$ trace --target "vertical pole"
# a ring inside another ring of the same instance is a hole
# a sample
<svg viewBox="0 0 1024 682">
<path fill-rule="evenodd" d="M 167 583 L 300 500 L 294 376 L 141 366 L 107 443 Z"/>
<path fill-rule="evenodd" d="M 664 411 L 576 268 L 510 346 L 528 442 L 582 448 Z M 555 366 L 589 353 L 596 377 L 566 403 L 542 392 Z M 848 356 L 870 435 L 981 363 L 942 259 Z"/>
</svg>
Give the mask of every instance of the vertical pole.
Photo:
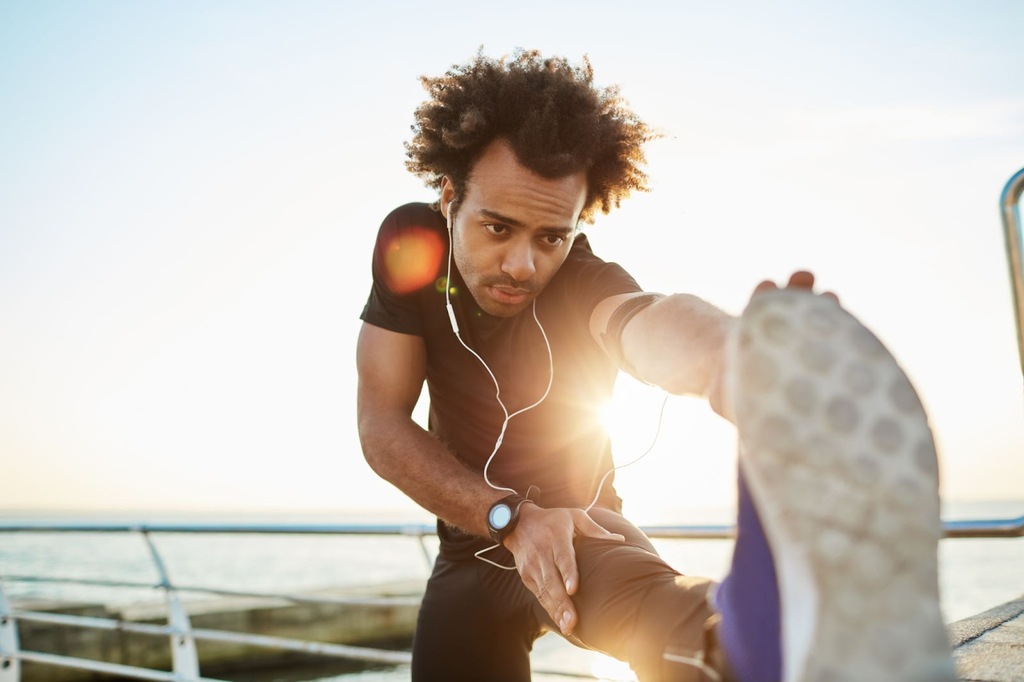
<svg viewBox="0 0 1024 682">
<path fill-rule="evenodd" d="M 1006 249 L 1009 262 L 1019 351 L 1022 372 L 1024 372 L 1024 261 L 1024 249 L 1022 245 L 1020 210 L 1020 200 L 1024 190 L 1024 168 L 1015 174 L 1007 183 L 1001 195 L 1002 218 L 1004 226 Z"/>
<path fill-rule="evenodd" d="M 2 578 L 0 581 L 0 682 L 20 682 L 20 659 L 14 656 L 19 650 L 19 645 L 17 625 L 5 595 Z"/>
<path fill-rule="evenodd" d="M 423 552 L 423 559 L 427 565 L 427 571 L 428 573 L 434 568 L 434 557 L 430 556 L 430 552 L 427 548 L 426 536 L 423 531 L 415 527 L 409 527 L 403 530 L 404 534 L 414 536 L 419 542 L 421 552 Z"/>
<path fill-rule="evenodd" d="M 168 622 L 172 630 L 170 641 L 173 665 L 173 671 L 180 682 L 189 682 L 199 679 L 199 670 L 198 657 L 189 617 L 182 605 L 165 565 L 147 530 L 142 527 L 141 532 L 148 546 L 160 579 L 159 586 L 164 589 L 168 607 Z"/>
</svg>

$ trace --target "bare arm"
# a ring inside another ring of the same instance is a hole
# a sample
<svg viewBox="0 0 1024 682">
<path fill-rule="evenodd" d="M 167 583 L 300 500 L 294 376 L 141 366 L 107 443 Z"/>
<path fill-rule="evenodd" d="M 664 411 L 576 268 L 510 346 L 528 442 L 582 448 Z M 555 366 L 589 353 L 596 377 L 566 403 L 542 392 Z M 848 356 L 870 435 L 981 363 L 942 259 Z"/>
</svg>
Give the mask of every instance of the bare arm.
<svg viewBox="0 0 1024 682">
<path fill-rule="evenodd" d="M 662 298 L 640 311 L 626 324 L 621 337 L 622 355 L 641 379 L 676 394 L 708 396 L 716 385 L 724 353 L 725 340 L 735 318 L 702 299 L 688 294 L 674 294 Z M 591 320 L 591 332 L 599 343 L 604 344 L 602 336 L 614 311 L 624 302 L 637 294 L 627 294 L 608 298 L 596 308 Z"/>
<path fill-rule="evenodd" d="M 358 389 L 358 429 L 365 458 L 376 473 L 399 488 L 416 502 L 448 523 L 487 538 L 486 513 L 492 504 L 507 494 L 489 487 L 480 475 L 465 468 L 445 446 L 410 418 L 426 376 L 426 352 L 422 339 L 363 324 L 357 345 Z M 576 627 L 577 615 L 571 599 L 579 584 L 572 538 L 577 535 L 623 540 L 622 536 L 609 533 L 579 509 L 545 509 L 529 504 L 522 507 L 519 525 L 504 539 L 525 585 L 533 592 L 552 619 L 566 635 Z"/>
<path fill-rule="evenodd" d="M 357 348 L 358 388 L 357 410 L 358 428 L 364 456 L 375 473 L 393 484 L 424 508 L 449 523 L 478 535 L 487 536 L 486 509 L 506 494 L 489 487 L 481 477 L 464 467 L 445 445 L 413 421 L 412 414 L 426 375 L 426 349 L 420 337 L 393 332 L 364 323 L 360 332 Z"/>
<path fill-rule="evenodd" d="M 713 410 L 729 418 L 728 401 L 723 394 L 722 377 L 724 369 L 725 342 L 736 319 L 705 300 L 688 294 L 674 294 L 662 298 L 642 310 L 627 322 L 621 336 L 622 356 L 641 379 L 676 394 L 687 394 L 707 397 Z M 626 294 L 608 298 L 596 307 L 591 319 L 591 333 L 599 344 L 604 344 L 602 337 L 612 316 L 620 304 L 639 294 Z M 815 277 L 808 271 L 797 271 L 789 279 L 785 287 L 813 291 Z M 752 295 L 778 287 L 774 282 L 766 280 L 758 284 Z M 830 291 L 825 295 L 839 301 Z"/>
</svg>

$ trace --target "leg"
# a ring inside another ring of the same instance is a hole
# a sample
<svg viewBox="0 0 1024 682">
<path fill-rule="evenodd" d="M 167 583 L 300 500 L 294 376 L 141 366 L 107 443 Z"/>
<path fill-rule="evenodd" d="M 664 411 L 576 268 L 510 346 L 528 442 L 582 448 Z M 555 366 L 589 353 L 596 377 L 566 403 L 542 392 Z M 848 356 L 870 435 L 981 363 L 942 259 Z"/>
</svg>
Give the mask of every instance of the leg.
<svg viewBox="0 0 1024 682">
<path fill-rule="evenodd" d="M 742 682 L 777 680 L 872 680 L 878 682 L 949 680 L 955 677 L 939 608 L 936 552 L 940 531 L 935 448 L 922 406 L 898 364 L 872 334 L 833 301 L 804 292 L 780 291 L 756 295 L 741 319 L 730 358 L 732 374 L 727 383 L 740 436 L 740 473 L 756 511 L 748 540 L 770 547 L 770 560 L 746 558 L 742 527 L 731 574 L 721 586 L 716 602 L 722 614 L 721 634 L 724 648 Z M 778 573 L 779 631 L 758 632 L 743 625 L 764 615 L 744 590 L 770 573 Z M 776 648 L 781 654 L 781 670 L 767 664 L 757 652 Z"/>
<path fill-rule="evenodd" d="M 458 561 L 439 557 L 421 605 L 413 645 L 412 678 L 414 682 L 495 680 L 501 682 L 528 682 L 530 678 L 530 653 L 533 641 L 542 633 L 533 617 L 530 604 L 521 598 L 525 590 L 516 572 L 499 571 L 475 559 Z"/>
<path fill-rule="evenodd" d="M 712 582 L 705 578 L 682 576 L 658 556 L 647 537 L 620 515 L 606 510 L 594 509 L 590 513 L 595 520 L 610 531 L 623 534 L 627 539 L 625 543 L 583 538 L 576 542 L 577 561 L 580 572 L 580 587 L 573 599 L 579 613 L 579 625 L 572 640 L 580 646 L 595 649 L 629 662 L 641 680 L 672 680 L 700 682 L 717 678 L 704 676 L 710 660 L 715 658 L 712 626 L 714 615 L 707 598 Z M 668 662 L 663 658 L 667 646 L 671 647 L 677 660 Z M 537 616 L 548 622 L 542 609 L 536 604 Z"/>
</svg>

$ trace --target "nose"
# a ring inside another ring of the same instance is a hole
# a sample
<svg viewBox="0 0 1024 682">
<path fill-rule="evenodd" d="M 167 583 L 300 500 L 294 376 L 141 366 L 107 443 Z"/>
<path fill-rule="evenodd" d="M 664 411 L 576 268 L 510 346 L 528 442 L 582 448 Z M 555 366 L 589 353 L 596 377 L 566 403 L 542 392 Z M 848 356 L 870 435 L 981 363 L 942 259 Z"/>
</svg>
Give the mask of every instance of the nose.
<svg viewBox="0 0 1024 682">
<path fill-rule="evenodd" d="M 529 239 L 510 244 L 504 255 L 502 266 L 502 271 L 518 282 L 525 282 L 533 276 L 536 270 L 534 259 L 534 251 Z"/>
</svg>

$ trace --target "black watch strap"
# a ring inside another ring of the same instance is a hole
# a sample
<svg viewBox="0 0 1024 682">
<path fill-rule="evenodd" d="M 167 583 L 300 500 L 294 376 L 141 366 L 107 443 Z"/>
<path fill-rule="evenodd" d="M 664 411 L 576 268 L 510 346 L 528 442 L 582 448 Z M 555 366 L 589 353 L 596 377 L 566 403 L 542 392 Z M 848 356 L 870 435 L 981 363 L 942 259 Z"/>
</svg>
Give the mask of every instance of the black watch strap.
<svg viewBox="0 0 1024 682">
<path fill-rule="evenodd" d="M 521 505 L 531 501 L 518 494 L 511 494 L 493 504 L 488 511 L 487 522 L 490 538 L 501 546 L 505 538 L 514 530 L 518 523 Z"/>
</svg>

